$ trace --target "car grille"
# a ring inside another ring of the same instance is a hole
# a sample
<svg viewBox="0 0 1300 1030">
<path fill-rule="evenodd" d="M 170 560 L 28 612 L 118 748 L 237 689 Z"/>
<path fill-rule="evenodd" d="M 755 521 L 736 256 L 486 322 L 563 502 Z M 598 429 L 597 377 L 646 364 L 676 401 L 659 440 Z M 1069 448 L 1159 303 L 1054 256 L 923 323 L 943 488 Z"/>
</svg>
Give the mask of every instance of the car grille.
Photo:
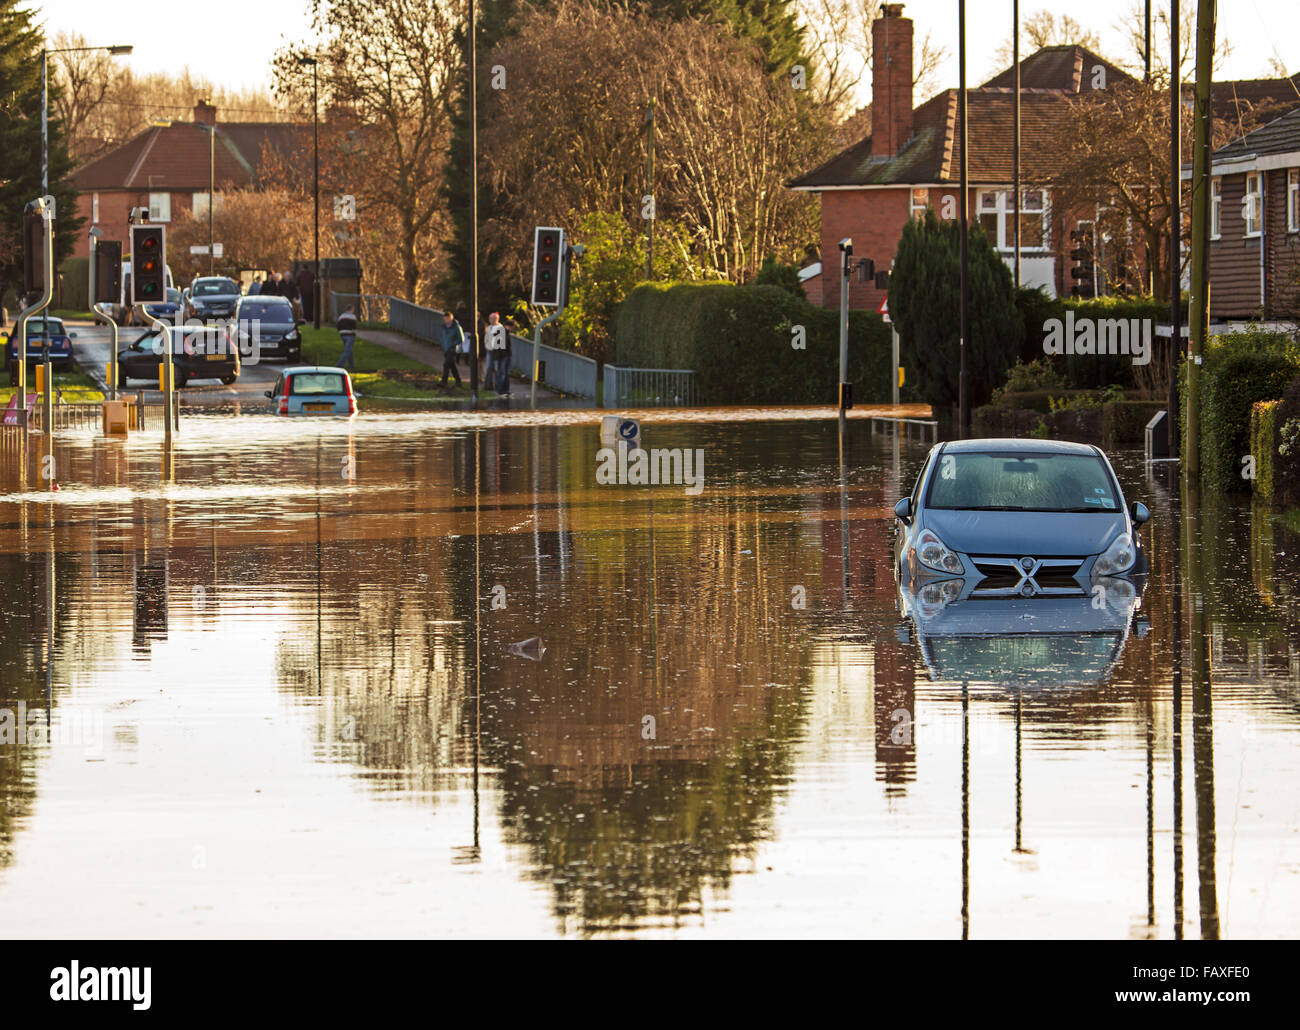
<svg viewBox="0 0 1300 1030">
<path fill-rule="evenodd" d="M 983 577 L 971 596 L 1082 596 L 1088 591 L 1074 578 L 1087 558 L 1076 556 L 1056 556 L 1044 559 L 1031 556 L 971 556 L 971 560 Z M 1024 561 L 1026 557 L 1031 561 L 1029 567 L 1025 568 Z"/>
</svg>

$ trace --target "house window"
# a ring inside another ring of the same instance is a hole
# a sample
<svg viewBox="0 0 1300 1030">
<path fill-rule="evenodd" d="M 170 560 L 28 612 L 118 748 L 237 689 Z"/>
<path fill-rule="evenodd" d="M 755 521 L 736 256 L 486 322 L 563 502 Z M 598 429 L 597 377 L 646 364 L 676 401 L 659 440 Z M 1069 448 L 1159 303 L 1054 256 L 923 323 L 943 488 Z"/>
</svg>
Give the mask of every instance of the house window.
<svg viewBox="0 0 1300 1030">
<path fill-rule="evenodd" d="M 1262 177 L 1260 173 L 1246 173 L 1245 195 L 1243 199 L 1243 215 L 1245 223 L 1245 237 L 1260 236 L 1262 225 Z"/>
<path fill-rule="evenodd" d="M 1015 246 L 1014 205 L 1010 190 L 980 190 L 977 194 L 977 217 L 991 243 L 1000 251 L 1013 251 Z M 1046 190 L 1037 189 L 1021 189 L 1020 218 L 1021 251 L 1042 251 L 1048 248 L 1049 242 L 1047 226 L 1048 202 Z"/>
<path fill-rule="evenodd" d="M 1300 169 L 1290 169 L 1287 173 L 1287 204 L 1288 232 L 1300 232 Z"/>
<path fill-rule="evenodd" d="M 196 193 L 192 196 L 192 213 L 194 218 L 200 220 L 207 220 L 209 211 L 209 196 L 208 192 Z M 212 199 L 213 213 L 220 213 L 222 206 L 222 196 L 213 194 Z"/>
<path fill-rule="evenodd" d="M 1222 179 L 1216 176 L 1211 178 L 1210 235 L 1212 239 L 1220 239 L 1221 233 Z"/>
<path fill-rule="evenodd" d="M 928 189 L 921 188 L 910 190 L 910 216 L 914 219 L 922 218 L 929 205 Z"/>
<path fill-rule="evenodd" d="M 100 198 L 98 192 L 92 192 L 91 217 L 92 223 L 98 223 L 100 219 Z"/>
<path fill-rule="evenodd" d="M 171 218 L 171 198 L 170 193 L 149 193 L 149 217 L 151 222 L 169 222 Z"/>
</svg>

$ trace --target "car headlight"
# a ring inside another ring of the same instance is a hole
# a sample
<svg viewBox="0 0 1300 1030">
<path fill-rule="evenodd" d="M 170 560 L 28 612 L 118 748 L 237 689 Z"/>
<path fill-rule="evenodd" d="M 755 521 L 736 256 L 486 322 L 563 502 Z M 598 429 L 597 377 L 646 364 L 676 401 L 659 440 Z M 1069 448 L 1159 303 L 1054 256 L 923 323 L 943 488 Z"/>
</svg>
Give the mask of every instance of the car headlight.
<svg viewBox="0 0 1300 1030">
<path fill-rule="evenodd" d="M 959 574 L 965 571 L 962 561 L 954 552 L 949 549 L 933 531 L 926 529 L 919 536 L 913 549 L 919 561 L 926 567 L 936 571 Z"/>
<path fill-rule="evenodd" d="M 1132 567 L 1136 559 L 1136 549 L 1133 541 L 1128 533 L 1121 533 L 1095 561 L 1092 569 L 1093 575 L 1108 575 L 1126 571 Z"/>
</svg>

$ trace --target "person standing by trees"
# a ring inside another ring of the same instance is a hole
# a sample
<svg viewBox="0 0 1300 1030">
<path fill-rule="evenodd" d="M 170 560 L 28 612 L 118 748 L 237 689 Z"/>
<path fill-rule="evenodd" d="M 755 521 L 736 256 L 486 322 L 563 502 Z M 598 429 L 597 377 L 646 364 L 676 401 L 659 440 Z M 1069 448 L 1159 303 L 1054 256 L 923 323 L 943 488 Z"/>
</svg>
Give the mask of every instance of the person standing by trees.
<svg viewBox="0 0 1300 1030">
<path fill-rule="evenodd" d="M 353 353 L 357 324 L 357 319 L 353 305 L 348 305 L 338 319 L 336 325 L 343 343 L 343 349 L 338 366 L 347 368 L 350 372 L 354 370 Z"/>
<path fill-rule="evenodd" d="M 485 348 L 488 360 L 486 382 L 499 396 L 507 396 L 509 391 L 508 368 L 508 333 L 506 327 L 500 323 L 500 314 L 493 311 L 488 317 L 488 323 L 485 333 Z"/>
<path fill-rule="evenodd" d="M 440 341 L 444 357 L 441 386 L 446 388 L 448 371 L 455 377 L 457 387 L 462 385 L 457 363 L 457 357 L 465 338 L 464 329 L 449 310 L 443 313 L 443 321 Z"/>
</svg>

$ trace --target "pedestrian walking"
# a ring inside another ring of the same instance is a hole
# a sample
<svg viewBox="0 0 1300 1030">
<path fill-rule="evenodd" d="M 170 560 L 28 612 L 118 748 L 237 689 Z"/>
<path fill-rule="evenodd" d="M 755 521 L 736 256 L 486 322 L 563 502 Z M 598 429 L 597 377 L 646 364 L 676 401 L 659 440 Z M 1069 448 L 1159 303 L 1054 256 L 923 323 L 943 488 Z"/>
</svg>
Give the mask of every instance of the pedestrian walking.
<svg viewBox="0 0 1300 1030">
<path fill-rule="evenodd" d="M 313 320 L 315 308 L 315 276 L 310 266 L 304 264 L 297 274 L 296 283 L 300 296 L 303 318 L 309 321 Z"/>
<path fill-rule="evenodd" d="M 443 313 L 443 322 L 440 341 L 444 356 L 441 386 L 446 388 L 448 372 L 454 375 L 457 387 L 462 385 L 457 363 L 458 354 L 466 338 L 463 328 L 450 311 Z"/>
<path fill-rule="evenodd" d="M 338 318 L 336 325 L 343 343 L 343 351 L 339 361 L 339 366 L 347 368 L 351 372 L 355 371 L 354 367 L 353 350 L 357 325 L 357 318 L 353 306 L 349 305 Z"/>
<path fill-rule="evenodd" d="M 278 296 L 281 294 L 280 281 L 280 274 L 277 272 L 269 275 L 261 290 L 261 295 L 274 296 Z"/>
<path fill-rule="evenodd" d="M 260 294 L 262 289 L 262 282 L 260 276 L 256 276 L 248 288 L 248 296 L 255 296 Z"/>
<path fill-rule="evenodd" d="M 492 312 L 488 317 L 488 324 L 485 331 L 485 346 L 488 357 L 487 385 L 499 396 L 508 396 L 509 390 L 508 361 L 509 349 L 508 330 L 501 324 L 499 312 Z"/>
<path fill-rule="evenodd" d="M 290 301 L 291 307 L 294 313 L 295 317 L 301 317 L 301 310 L 298 301 L 299 293 L 295 281 L 289 272 L 285 272 L 280 280 L 281 288 L 281 295 Z"/>
</svg>

